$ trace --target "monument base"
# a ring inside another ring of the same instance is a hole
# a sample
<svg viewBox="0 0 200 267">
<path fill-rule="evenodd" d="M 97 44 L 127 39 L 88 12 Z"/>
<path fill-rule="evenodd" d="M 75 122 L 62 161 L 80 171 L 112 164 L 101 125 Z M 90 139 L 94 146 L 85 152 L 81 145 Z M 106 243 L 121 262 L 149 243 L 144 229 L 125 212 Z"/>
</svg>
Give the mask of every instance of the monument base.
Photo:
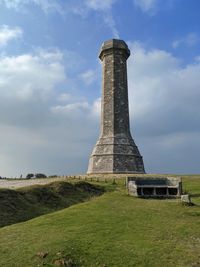
<svg viewBox="0 0 200 267">
<path fill-rule="evenodd" d="M 112 174 L 140 173 L 145 173 L 144 167 L 143 160 L 136 145 L 131 137 L 101 137 L 98 141 L 94 149 L 90 158 L 88 170 L 87 174 L 99 174 L 104 173 L 104 174 L 108 173 Z"/>
</svg>

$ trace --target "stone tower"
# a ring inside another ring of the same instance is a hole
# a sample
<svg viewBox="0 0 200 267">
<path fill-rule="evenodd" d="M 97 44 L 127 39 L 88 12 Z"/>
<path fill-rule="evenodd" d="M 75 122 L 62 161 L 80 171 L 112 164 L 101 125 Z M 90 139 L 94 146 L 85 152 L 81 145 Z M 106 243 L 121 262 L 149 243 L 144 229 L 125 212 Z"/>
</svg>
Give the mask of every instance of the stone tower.
<svg viewBox="0 0 200 267">
<path fill-rule="evenodd" d="M 99 57 L 101 59 L 103 67 L 103 83 L 102 90 L 101 113 L 101 131 L 99 139 L 94 148 L 89 161 L 88 174 L 119 173 L 145 173 L 142 157 L 131 136 L 129 122 L 128 96 L 127 75 L 127 70 L 126 61 L 130 55 L 130 51 L 124 41 L 113 39 L 103 43 Z"/>
</svg>

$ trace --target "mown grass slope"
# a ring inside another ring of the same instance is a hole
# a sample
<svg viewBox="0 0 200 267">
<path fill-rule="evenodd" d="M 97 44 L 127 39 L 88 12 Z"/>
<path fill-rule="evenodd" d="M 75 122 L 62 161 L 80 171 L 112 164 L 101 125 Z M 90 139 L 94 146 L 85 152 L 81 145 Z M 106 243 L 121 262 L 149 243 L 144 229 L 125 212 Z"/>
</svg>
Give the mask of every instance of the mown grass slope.
<svg viewBox="0 0 200 267">
<path fill-rule="evenodd" d="M 104 192 L 104 188 L 97 186 L 84 182 L 72 183 L 59 181 L 44 185 L 37 185 L 19 189 L 17 190 L 4 189 L 0 189 L 0 227 L 18 222 L 25 221 L 34 217 L 68 207 L 75 204 L 85 201 L 94 196 L 98 196 Z"/>
<path fill-rule="evenodd" d="M 98 198 L 94 198 L 90 201 L 72 206 L 66 209 L 39 217 L 26 222 L 21 223 L 6 227 L 0 229 L 0 266 L 14 266 L 18 267 L 39 266 L 78 266 L 93 267 L 98 266 L 105 267 L 120 266 L 131 267 L 135 266 L 144 267 L 146 266 L 151 267 L 164 266 L 195 267 L 200 266 L 200 193 L 200 177 L 184 178 L 184 188 L 193 195 L 192 200 L 196 205 L 190 207 L 184 206 L 177 200 L 155 200 L 141 199 L 128 196 L 122 186 L 118 186 L 114 192 L 108 192 Z M 41 255 L 48 251 L 48 255 L 44 258 Z"/>
</svg>

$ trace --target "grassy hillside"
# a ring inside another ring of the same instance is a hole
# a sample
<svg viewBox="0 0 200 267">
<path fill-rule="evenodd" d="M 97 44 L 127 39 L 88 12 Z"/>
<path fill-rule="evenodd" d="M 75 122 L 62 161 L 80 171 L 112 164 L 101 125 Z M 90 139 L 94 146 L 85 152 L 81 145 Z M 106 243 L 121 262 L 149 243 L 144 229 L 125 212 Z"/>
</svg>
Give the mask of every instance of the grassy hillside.
<svg viewBox="0 0 200 267">
<path fill-rule="evenodd" d="M 61 266 L 110 267 L 115 266 L 124 267 L 131 267 L 135 266 L 144 267 L 170 266 L 189 267 L 196 267 L 200 266 L 200 258 L 199 254 L 200 242 L 200 177 L 188 178 L 184 178 L 184 188 L 193 195 L 192 200 L 196 205 L 190 207 L 184 206 L 177 200 L 150 200 L 140 199 L 128 196 L 121 185 L 117 186 L 115 191 L 106 193 L 98 198 L 94 198 L 90 201 L 72 206 L 66 209 L 38 217 L 29 221 L 5 227 L 0 229 L 0 266 L 12 267 L 47 266 Z"/>
<path fill-rule="evenodd" d="M 37 185 L 19 189 L 17 190 L 4 189 L 0 189 L 0 227 L 11 224 L 27 220 L 43 214 L 44 214 L 67 207 L 84 201 L 94 196 L 101 195 L 104 191 L 104 187 L 95 186 L 85 182 L 71 183 L 59 181 L 44 185 Z"/>
</svg>

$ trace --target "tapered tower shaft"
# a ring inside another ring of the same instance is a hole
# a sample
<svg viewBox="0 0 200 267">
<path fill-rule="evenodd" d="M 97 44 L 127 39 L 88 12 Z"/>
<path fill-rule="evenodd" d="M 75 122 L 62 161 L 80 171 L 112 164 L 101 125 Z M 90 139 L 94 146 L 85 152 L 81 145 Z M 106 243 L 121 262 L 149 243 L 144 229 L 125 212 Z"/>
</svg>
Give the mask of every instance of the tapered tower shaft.
<svg viewBox="0 0 200 267">
<path fill-rule="evenodd" d="M 126 62 L 130 54 L 128 47 L 124 41 L 113 39 L 103 43 L 99 56 L 102 62 L 103 68 L 102 96 L 101 107 L 101 131 L 99 140 L 94 148 L 89 162 L 88 173 L 144 173 L 144 168 L 143 161 L 138 149 L 133 140 L 130 133 L 128 99 L 127 72 L 127 67 Z"/>
<path fill-rule="evenodd" d="M 118 42 L 117 45 L 118 45 L 117 49 L 110 48 L 109 43 L 105 43 L 102 48 L 100 55 L 100 59 L 102 60 L 103 70 L 102 102 L 101 127 L 101 135 L 104 136 L 125 135 L 130 136 L 129 123 L 128 101 L 127 78 L 127 74 L 126 61 L 130 53 L 129 49 L 122 49 L 125 48 L 121 45 L 125 45 Z M 122 47 L 120 50 L 120 46 Z"/>
</svg>

